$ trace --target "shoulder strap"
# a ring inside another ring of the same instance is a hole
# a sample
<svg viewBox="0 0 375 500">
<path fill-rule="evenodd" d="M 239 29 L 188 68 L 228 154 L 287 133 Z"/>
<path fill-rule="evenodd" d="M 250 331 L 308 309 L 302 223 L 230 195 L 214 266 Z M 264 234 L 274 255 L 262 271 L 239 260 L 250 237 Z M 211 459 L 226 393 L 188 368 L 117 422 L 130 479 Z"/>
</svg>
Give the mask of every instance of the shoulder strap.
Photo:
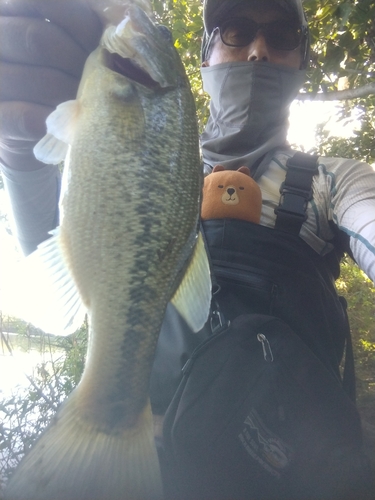
<svg viewBox="0 0 375 500">
<path fill-rule="evenodd" d="M 343 311 L 346 317 L 345 339 L 346 341 L 344 362 L 343 365 L 342 382 L 343 388 L 352 401 L 356 404 L 356 387 L 355 366 L 354 353 L 351 334 L 349 319 L 347 312 L 347 303 L 344 297 L 340 296 L 339 295 L 339 299 L 342 305 Z"/>
<path fill-rule="evenodd" d="M 285 180 L 280 189 L 281 196 L 279 206 L 274 210 L 277 216 L 275 226 L 275 228 L 293 234 L 298 235 L 301 229 L 302 224 L 307 219 L 306 210 L 308 201 L 312 198 L 312 180 L 318 168 L 318 156 L 300 152 L 296 152 L 287 162 L 287 172 Z M 343 376 L 343 388 L 354 403 L 356 398 L 355 383 L 354 355 L 349 324 L 349 320 L 347 319 L 348 327 L 346 333 L 346 349 Z M 345 313 L 346 315 L 346 306 L 342 297 L 340 297 Z"/>
<path fill-rule="evenodd" d="M 308 201 L 312 198 L 312 180 L 318 168 L 317 162 L 318 156 L 300 152 L 296 152 L 287 162 L 287 171 L 285 180 L 280 188 L 281 197 L 279 205 L 275 210 L 276 217 L 275 229 L 298 235 L 301 229 L 302 224 L 307 219 L 306 210 Z"/>
<path fill-rule="evenodd" d="M 216 296 L 220 291 L 221 288 L 217 281 L 214 271 L 210 254 L 209 247 L 206 236 L 202 221 L 200 221 L 200 229 L 203 239 L 205 245 L 208 262 L 209 262 L 211 278 L 212 286 L 212 295 L 210 317 L 210 323 L 211 333 L 215 334 L 225 330 L 225 329 L 229 327 L 230 321 L 226 320 L 217 300 Z"/>
</svg>

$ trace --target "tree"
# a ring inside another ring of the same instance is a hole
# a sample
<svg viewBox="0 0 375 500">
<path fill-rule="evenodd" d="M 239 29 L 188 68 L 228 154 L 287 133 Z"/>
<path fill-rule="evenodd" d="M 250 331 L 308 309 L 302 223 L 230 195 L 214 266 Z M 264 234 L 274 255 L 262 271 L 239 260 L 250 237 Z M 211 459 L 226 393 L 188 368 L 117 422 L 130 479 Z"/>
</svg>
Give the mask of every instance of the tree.
<svg viewBox="0 0 375 500">
<path fill-rule="evenodd" d="M 346 100 L 375 94 L 375 3 L 371 0 L 306 0 L 304 5 L 309 21 L 312 48 L 311 55 L 311 69 L 306 90 L 322 100 Z M 315 95 L 319 92 L 323 93 L 319 96 Z"/>
<path fill-rule="evenodd" d="M 305 100 L 342 100 L 341 120 L 349 120 L 355 113 L 360 121 L 360 127 L 350 139 L 331 138 L 322 128 L 318 133 L 318 143 L 317 152 L 324 155 L 355 157 L 371 163 L 375 162 L 374 136 L 375 132 L 375 3 L 371 0 L 305 0 L 304 6 L 309 20 L 312 48 L 310 69 L 304 91 L 299 97 Z"/>
</svg>

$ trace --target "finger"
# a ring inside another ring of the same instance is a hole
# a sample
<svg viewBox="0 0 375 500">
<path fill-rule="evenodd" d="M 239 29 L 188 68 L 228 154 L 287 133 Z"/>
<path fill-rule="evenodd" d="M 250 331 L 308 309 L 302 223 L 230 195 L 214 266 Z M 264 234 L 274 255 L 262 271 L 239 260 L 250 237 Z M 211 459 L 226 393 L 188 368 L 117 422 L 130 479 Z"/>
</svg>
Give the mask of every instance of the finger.
<svg viewBox="0 0 375 500">
<path fill-rule="evenodd" d="M 53 24 L 40 19 L 33 19 L 22 17 L 0 17 L 0 60 L 22 64 L 47 66 L 61 70 L 76 77 L 80 77 L 84 63 L 87 57 L 87 53 L 69 36 L 59 27 Z"/>
<path fill-rule="evenodd" d="M 1 73 L 2 83 L 0 87 L 0 101 L 25 101 L 54 107 L 61 102 L 75 98 L 79 83 L 79 79 L 55 69 L 36 66 L 28 66 L 6 63 L 2 63 L 1 68 Z"/>
<path fill-rule="evenodd" d="M 27 171 L 37 170 L 46 166 L 43 162 L 38 161 L 34 156 L 33 149 L 37 142 L 38 141 L 18 141 L 8 140 L 0 143 L 0 162 L 1 164 L 9 167 L 14 170 Z"/>
<path fill-rule="evenodd" d="M 91 52 L 97 45 L 102 31 L 102 26 L 98 17 L 85 1 L 81 0 L 55 0 L 51 1 L 41 0 L 0 0 L 0 15 L 5 16 L 23 16 L 47 19 L 52 23 L 57 25 L 73 38 L 87 53 Z"/>
<path fill-rule="evenodd" d="M 35 170 L 44 167 L 44 163 L 39 162 L 34 156 L 33 149 L 36 144 L 46 133 L 46 118 L 53 110 L 53 108 L 25 102 L 6 102 L 0 104 L 0 123 L 2 124 L 0 142 L 0 159 L 3 164 L 7 165 L 16 170 Z"/>
<path fill-rule="evenodd" d="M 2 123 L 1 132 L 1 142 L 8 145 L 10 141 L 22 140 L 29 141 L 38 141 L 46 134 L 46 118 L 55 108 L 26 102 L 13 101 L 0 103 L 0 122 Z"/>
</svg>

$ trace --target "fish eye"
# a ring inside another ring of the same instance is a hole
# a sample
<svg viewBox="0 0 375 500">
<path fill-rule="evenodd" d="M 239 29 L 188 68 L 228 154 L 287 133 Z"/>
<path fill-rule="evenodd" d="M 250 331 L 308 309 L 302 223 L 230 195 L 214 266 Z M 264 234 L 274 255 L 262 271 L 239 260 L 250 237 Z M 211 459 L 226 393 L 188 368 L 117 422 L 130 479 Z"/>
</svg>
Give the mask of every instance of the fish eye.
<svg viewBox="0 0 375 500">
<path fill-rule="evenodd" d="M 163 37 L 169 42 L 172 43 L 173 41 L 172 33 L 171 32 L 166 26 L 162 25 L 158 25 L 158 29 Z"/>
</svg>

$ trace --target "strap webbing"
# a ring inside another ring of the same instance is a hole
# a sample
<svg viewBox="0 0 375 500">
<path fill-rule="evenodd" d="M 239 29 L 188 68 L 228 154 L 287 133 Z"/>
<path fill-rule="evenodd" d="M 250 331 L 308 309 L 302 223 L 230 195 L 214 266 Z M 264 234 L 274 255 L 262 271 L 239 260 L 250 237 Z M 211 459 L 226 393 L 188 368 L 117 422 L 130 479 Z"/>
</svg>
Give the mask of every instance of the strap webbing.
<svg viewBox="0 0 375 500">
<path fill-rule="evenodd" d="M 356 387 L 355 366 L 354 353 L 351 334 L 349 320 L 347 312 L 347 303 L 344 297 L 340 296 L 339 299 L 342 305 L 344 313 L 346 317 L 347 329 L 346 327 L 345 336 L 346 343 L 345 348 L 345 354 L 343 367 L 342 382 L 343 387 L 345 391 L 350 398 L 355 404 L 356 400 Z"/>
<path fill-rule="evenodd" d="M 312 180 L 318 168 L 317 163 L 318 156 L 300 152 L 296 152 L 287 162 L 287 171 L 285 180 L 280 188 L 281 197 L 279 205 L 275 210 L 276 217 L 275 229 L 298 235 L 301 229 L 302 224 L 307 219 L 306 210 L 308 201 L 312 198 Z"/>
</svg>

